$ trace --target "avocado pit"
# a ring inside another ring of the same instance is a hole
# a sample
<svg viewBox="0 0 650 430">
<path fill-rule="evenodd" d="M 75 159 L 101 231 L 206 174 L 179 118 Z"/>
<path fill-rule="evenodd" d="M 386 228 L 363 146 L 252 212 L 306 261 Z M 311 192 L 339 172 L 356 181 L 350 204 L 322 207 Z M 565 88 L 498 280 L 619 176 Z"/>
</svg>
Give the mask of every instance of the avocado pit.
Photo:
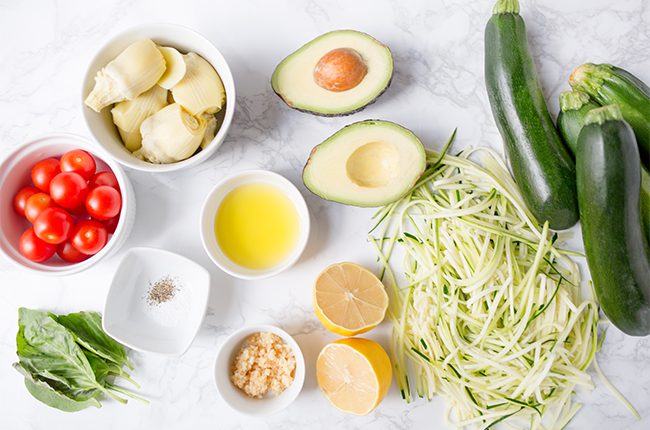
<svg viewBox="0 0 650 430">
<path fill-rule="evenodd" d="M 395 177 L 398 171 L 399 161 L 399 153 L 397 149 L 389 143 L 381 141 L 374 141 L 365 144 L 356 149 L 350 156 L 346 163 L 346 173 L 351 182 L 361 187 L 372 188 L 382 187 L 388 185 Z"/>
<path fill-rule="evenodd" d="M 357 86 L 367 74 L 368 69 L 363 57 L 356 50 L 349 48 L 338 48 L 330 51 L 323 55 L 315 66 L 313 74 L 314 80 L 318 86 L 329 91 L 336 92 L 341 92 L 349 90 Z"/>
</svg>

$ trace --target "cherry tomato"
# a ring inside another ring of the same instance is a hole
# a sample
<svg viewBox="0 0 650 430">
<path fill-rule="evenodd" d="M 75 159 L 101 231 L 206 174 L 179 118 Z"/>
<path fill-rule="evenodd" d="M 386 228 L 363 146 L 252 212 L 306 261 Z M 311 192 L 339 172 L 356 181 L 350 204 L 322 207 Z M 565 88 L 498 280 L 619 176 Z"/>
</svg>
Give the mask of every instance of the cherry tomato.
<svg viewBox="0 0 650 430">
<path fill-rule="evenodd" d="M 88 193 L 88 186 L 84 178 L 77 173 L 69 172 L 62 172 L 55 176 L 50 183 L 50 196 L 57 204 L 67 209 L 73 209 L 81 206 L 84 202 Z"/>
<path fill-rule="evenodd" d="M 87 152 L 80 149 L 76 149 L 66 153 L 61 157 L 60 164 L 60 168 L 61 172 L 72 172 L 77 173 L 82 176 L 86 180 L 90 180 L 94 174 L 96 169 L 96 164 L 94 158 Z"/>
<path fill-rule="evenodd" d="M 32 181 L 37 188 L 44 192 L 49 192 L 50 183 L 53 178 L 60 173 L 60 164 L 58 159 L 54 158 L 48 158 L 38 162 L 32 169 L 31 174 Z"/>
<path fill-rule="evenodd" d="M 78 218 L 90 219 L 90 218 L 86 212 L 84 205 L 80 205 L 80 206 L 74 208 L 68 209 L 65 210 L 72 215 L 75 218 L 80 217 Z"/>
<path fill-rule="evenodd" d="M 74 225 L 82 221 L 90 220 L 92 219 L 86 212 L 84 207 L 80 212 L 81 213 L 72 212 L 74 211 L 69 211 L 69 212 L 73 217 L 74 221 Z"/>
<path fill-rule="evenodd" d="M 116 216 L 108 220 L 104 221 L 103 222 L 103 223 L 107 230 L 109 234 L 113 234 L 116 230 L 117 226 L 119 222 L 119 216 Z"/>
<path fill-rule="evenodd" d="M 56 208 L 46 208 L 36 219 L 33 226 L 35 234 L 42 240 L 48 243 L 57 244 L 64 242 L 69 238 L 73 227 L 73 218 L 69 213 L 62 209 L 54 207 Z"/>
<path fill-rule="evenodd" d="M 70 240 L 60 243 L 56 252 L 61 259 L 67 262 L 73 263 L 77 263 L 85 260 L 91 256 L 82 253 L 73 246 Z"/>
<path fill-rule="evenodd" d="M 21 236 L 19 240 L 19 249 L 22 255 L 34 262 L 41 262 L 46 260 L 53 256 L 57 248 L 56 245 L 50 244 L 43 241 L 36 236 L 33 228 L 28 228 Z"/>
<path fill-rule="evenodd" d="M 21 188 L 16 194 L 14 198 L 14 208 L 16 212 L 22 216 L 25 216 L 25 205 L 28 198 L 35 194 L 39 193 L 40 191 L 39 189 L 31 186 Z"/>
<path fill-rule="evenodd" d="M 46 209 L 55 206 L 55 203 L 48 194 L 40 192 L 31 196 L 26 200 L 24 212 L 26 217 L 29 222 L 34 223 L 37 217 Z"/>
<path fill-rule="evenodd" d="M 85 205 L 87 213 L 94 218 L 100 220 L 107 220 L 116 216 L 120 213 L 121 207 L 121 195 L 115 188 L 103 185 L 91 190 L 87 197 Z"/>
<path fill-rule="evenodd" d="M 79 222 L 72 231 L 71 241 L 72 245 L 80 252 L 87 255 L 93 255 L 100 251 L 106 244 L 108 235 L 106 227 L 97 221 L 91 220 Z"/>
<path fill-rule="evenodd" d="M 89 189 L 93 190 L 92 189 L 97 187 L 103 185 L 109 186 L 116 189 L 116 190 L 120 191 L 119 183 L 118 183 L 117 179 L 113 173 L 108 171 L 103 171 L 95 174 L 90 180 L 89 185 Z"/>
</svg>

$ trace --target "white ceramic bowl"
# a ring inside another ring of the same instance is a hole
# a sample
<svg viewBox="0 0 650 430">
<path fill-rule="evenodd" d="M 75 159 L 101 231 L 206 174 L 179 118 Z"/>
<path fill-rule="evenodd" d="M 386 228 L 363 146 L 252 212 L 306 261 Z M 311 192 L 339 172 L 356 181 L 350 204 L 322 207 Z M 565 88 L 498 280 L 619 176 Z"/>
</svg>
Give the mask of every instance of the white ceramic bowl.
<svg viewBox="0 0 650 430">
<path fill-rule="evenodd" d="M 304 250 L 309 236 L 310 222 L 308 209 L 303 197 L 295 186 L 287 179 L 276 173 L 263 170 L 249 170 L 227 177 L 216 185 L 207 197 L 203 205 L 201 216 L 201 237 L 203 245 L 208 255 L 217 266 L 230 275 L 247 280 L 267 278 L 275 275 L 291 267 L 298 259 Z M 260 183 L 269 184 L 276 187 L 286 195 L 292 202 L 297 212 L 299 220 L 299 236 L 295 247 L 285 260 L 273 267 L 261 270 L 250 269 L 241 266 L 232 261 L 224 254 L 219 245 L 215 233 L 214 224 L 217 211 L 226 195 L 234 189 L 248 183 Z"/>
<path fill-rule="evenodd" d="M 215 361 L 214 378 L 216 387 L 222 399 L 233 409 L 244 414 L 256 416 L 267 416 L 285 409 L 296 399 L 302 388 L 305 376 L 305 364 L 302 352 L 296 341 L 286 331 L 271 325 L 255 325 L 240 329 L 230 335 L 220 347 Z M 288 344 L 292 350 L 296 361 L 296 367 L 293 383 L 284 391 L 277 396 L 269 395 L 260 399 L 250 398 L 233 384 L 230 379 L 232 362 L 243 345 L 248 336 L 259 332 L 270 332 L 276 334 Z"/>
<path fill-rule="evenodd" d="M 210 276 L 207 270 L 195 262 L 185 257 L 168 251 L 151 248 L 133 248 L 126 252 L 117 268 L 108 293 L 104 307 L 102 325 L 106 333 L 121 343 L 135 350 L 175 356 L 181 355 L 189 348 L 201 325 L 207 308 L 210 286 Z M 167 302 L 153 305 L 148 302 L 147 297 L 150 285 L 166 276 L 171 276 L 180 287 L 175 296 Z"/>
<path fill-rule="evenodd" d="M 107 154 L 87 139 L 73 134 L 59 133 L 45 136 L 31 141 L 13 150 L 0 164 L 0 232 L 0 252 L 16 265 L 22 268 L 45 275 L 67 275 L 85 270 L 109 255 L 113 254 L 122 246 L 129 235 L 135 220 L 135 193 L 127 177 L 119 165 L 113 161 Z M 56 257 L 41 263 L 30 261 L 19 252 L 18 246 L 19 238 L 29 226 L 29 222 L 15 212 L 13 208 L 13 197 L 19 189 L 31 184 L 31 169 L 40 160 L 54 156 L 59 157 L 70 150 L 80 148 L 86 150 L 93 155 L 97 164 L 97 171 L 111 170 L 117 178 L 121 190 L 122 208 L 119 221 L 116 230 L 102 250 L 85 261 L 77 263 L 68 263 Z"/>
<path fill-rule="evenodd" d="M 175 171 L 199 164 L 213 155 L 225 138 L 233 117 L 236 99 L 234 81 L 229 67 L 225 59 L 212 43 L 194 31 L 180 25 L 162 24 L 146 24 L 126 30 L 109 39 L 99 50 L 88 66 L 82 86 L 81 100 L 83 115 L 88 128 L 93 136 L 115 160 L 128 167 L 146 172 L 164 172 Z M 166 164 L 153 164 L 136 158 L 124 146 L 115 127 L 108 107 L 98 113 L 87 107 L 83 102 L 94 85 L 94 78 L 97 72 L 118 55 L 130 44 L 144 38 L 150 38 L 159 45 L 171 46 L 184 53 L 192 51 L 206 59 L 215 69 L 220 76 L 226 92 L 226 104 L 221 125 L 213 140 L 207 147 L 188 159 L 176 163 Z"/>
</svg>

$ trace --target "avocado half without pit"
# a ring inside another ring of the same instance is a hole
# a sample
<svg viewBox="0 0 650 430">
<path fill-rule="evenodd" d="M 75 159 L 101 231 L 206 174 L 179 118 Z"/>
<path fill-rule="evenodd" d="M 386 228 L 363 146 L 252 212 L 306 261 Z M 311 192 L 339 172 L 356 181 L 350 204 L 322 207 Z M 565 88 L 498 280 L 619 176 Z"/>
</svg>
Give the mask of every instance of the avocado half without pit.
<svg viewBox="0 0 650 430">
<path fill-rule="evenodd" d="M 289 107 L 305 112 L 323 116 L 337 116 L 351 114 L 360 110 L 377 99 L 390 85 L 393 72 L 393 59 L 390 49 L 366 33 L 352 30 L 339 30 L 324 34 L 309 42 L 283 60 L 276 68 L 272 77 L 272 88 Z"/>
<path fill-rule="evenodd" d="M 397 200 L 410 190 L 424 171 L 426 166 L 426 157 L 424 148 L 421 142 L 413 132 L 395 123 L 379 120 L 367 120 L 348 125 L 317 146 L 312 150 L 303 172 L 303 182 L 310 191 L 324 199 L 355 206 L 370 207 L 381 206 Z"/>
</svg>

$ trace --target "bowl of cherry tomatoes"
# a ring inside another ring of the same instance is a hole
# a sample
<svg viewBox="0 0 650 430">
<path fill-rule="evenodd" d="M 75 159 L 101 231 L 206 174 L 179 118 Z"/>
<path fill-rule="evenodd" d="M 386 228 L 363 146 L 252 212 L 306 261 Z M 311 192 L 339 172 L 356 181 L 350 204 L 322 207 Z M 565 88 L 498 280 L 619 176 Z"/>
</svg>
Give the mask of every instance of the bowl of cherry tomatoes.
<svg viewBox="0 0 650 430">
<path fill-rule="evenodd" d="M 42 274 L 63 275 L 75 273 L 86 269 L 117 250 L 127 238 L 133 225 L 135 213 L 135 199 L 132 187 L 121 167 L 88 140 L 79 136 L 68 134 L 54 134 L 26 143 L 9 154 L 0 165 L 0 251 L 12 262 L 19 266 Z"/>
</svg>

